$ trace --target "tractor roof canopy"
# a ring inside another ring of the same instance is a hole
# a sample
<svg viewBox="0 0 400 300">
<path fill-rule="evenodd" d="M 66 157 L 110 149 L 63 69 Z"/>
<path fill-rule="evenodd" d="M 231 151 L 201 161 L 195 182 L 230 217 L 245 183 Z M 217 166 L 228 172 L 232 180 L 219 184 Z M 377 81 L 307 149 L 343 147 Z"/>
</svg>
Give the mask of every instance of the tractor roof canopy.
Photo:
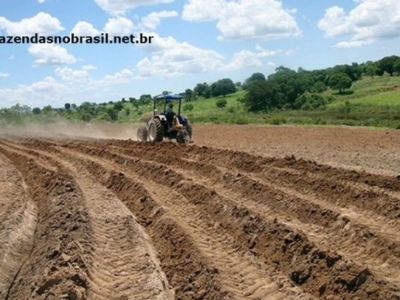
<svg viewBox="0 0 400 300">
<path fill-rule="evenodd" d="M 173 99 L 182 99 L 183 97 L 182 95 L 176 94 L 165 94 L 163 95 L 158 95 L 153 98 L 158 99 L 168 99 L 166 100 Z"/>
</svg>

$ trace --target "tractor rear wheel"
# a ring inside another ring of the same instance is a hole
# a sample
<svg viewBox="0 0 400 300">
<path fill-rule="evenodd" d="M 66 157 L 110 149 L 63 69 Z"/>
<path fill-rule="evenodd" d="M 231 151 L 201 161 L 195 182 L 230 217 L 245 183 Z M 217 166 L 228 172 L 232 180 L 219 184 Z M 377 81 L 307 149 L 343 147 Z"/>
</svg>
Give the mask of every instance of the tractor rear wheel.
<svg viewBox="0 0 400 300">
<path fill-rule="evenodd" d="M 148 133 L 148 137 L 150 142 L 160 142 L 163 140 L 164 136 L 164 130 L 160 120 L 158 119 L 152 119 L 154 120 L 150 121 Z"/>
<path fill-rule="evenodd" d="M 148 133 L 147 130 L 146 126 L 142 126 L 138 128 L 137 135 L 137 140 L 141 142 L 146 142 L 147 140 Z"/>
</svg>

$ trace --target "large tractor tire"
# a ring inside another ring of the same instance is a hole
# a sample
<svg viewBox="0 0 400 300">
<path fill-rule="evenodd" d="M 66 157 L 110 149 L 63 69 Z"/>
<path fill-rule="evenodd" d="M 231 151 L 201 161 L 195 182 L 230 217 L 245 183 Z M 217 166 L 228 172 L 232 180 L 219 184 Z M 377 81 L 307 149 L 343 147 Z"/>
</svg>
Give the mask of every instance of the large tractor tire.
<svg viewBox="0 0 400 300">
<path fill-rule="evenodd" d="M 192 132 L 193 134 L 192 126 L 189 120 L 186 120 L 185 128 L 188 134 L 189 134 L 190 140 L 192 140 Z"/>
<path fill-rule="evenodd" d="M 141 142 L 146 142 L 148 138 L 148 134 L 146 126 L 142 126 L 138 128 L 137 135 L 137 140 Z"/>
<path fill-rule="evenodd" d="M 158 119 L 152 119 L 154 120 L 150 121 L 148 132 L 148 140 L 151 142 L 160 142 L 163 140 L 164 136 L 164 130 L 160 120 Z"/>
<path fill-rule="evenodd" d="M 178 131 L 176 136 L 176 140 L 180 145 L 184 144 L 188 144 L 190 142 L 190 138 L 189 133 L 185 130 L 187 129 L 182 129 Z"/>
</svg>

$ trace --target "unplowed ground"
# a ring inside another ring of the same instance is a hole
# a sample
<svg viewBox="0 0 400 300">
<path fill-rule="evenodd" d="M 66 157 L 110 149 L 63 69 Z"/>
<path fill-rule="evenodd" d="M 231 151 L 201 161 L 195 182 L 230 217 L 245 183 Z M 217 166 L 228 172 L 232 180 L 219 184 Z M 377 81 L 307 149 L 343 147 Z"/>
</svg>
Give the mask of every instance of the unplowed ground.
<svg viewBox="0 0 400 300">
<path fill-rule="evenodd" d="M 0 138 L 0 299 L 7 299 L 323 299 L 400 299 L 400 178 L 396 175 L 398 154 L 394 151 L 399 135 L 395 132 L 379 133 L 392 141 L 382 145 L 381 151 L 396 159 L 387 169 L 383 156 L 372 158 L 379 163 L 363 162 L 363 145 L 359 149 L 361 156 L 356 164 L 344 159 L 330 163 L 319 158 L 315 146 L 300 129 L 292 129 L 303 135 L 303 145 L 310 148 L 308 159 L 299 139 L 293 138 L 292 149 L 289 142 L 279 144 L 277 136 L 267 134 L 270 129 L 232 127 L 236 133 L 223 134 L 228 127 L 200 127 L 194 144 L 185 147 L 166 142 L 158 144 L 140 143 L 132 140 L 84 138 L 4 135 Z M 323 149 L 330 145 L 348 148 L 337 152 L 338 157 L 355 156 L 349 142 L 340 140 L 340 135 L 334 135 L 330 142 L 323 140 L 320 144 Z M 218 137 L 215 141 L 205 138 L 208 134 Z M 270 156 L 278 148 L 281 152 Z M 343 128 L 343 137 L 349 133 Z M 358 134 L 367 134 L 359 128 Z"/>
</svg>

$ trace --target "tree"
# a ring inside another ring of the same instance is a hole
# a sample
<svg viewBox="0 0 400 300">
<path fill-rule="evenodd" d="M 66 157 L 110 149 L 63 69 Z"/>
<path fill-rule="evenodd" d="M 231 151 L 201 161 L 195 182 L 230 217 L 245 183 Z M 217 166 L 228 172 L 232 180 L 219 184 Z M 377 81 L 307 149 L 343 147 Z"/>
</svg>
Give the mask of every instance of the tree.
<svg viewBox="0 0 400 300">
<path fill-rule="evenodd" d="M 372 63 L 365 64 L 364 69 L 364 73 L 368 76 L 374 77 L 374 76 L 379 74 L 380 72 L 380 69 L 376 63 L 370 62 Z M 382 72 L 380 73 L 382 74 L 384 73 Z"/>
<path fill-rule="evenodd" d="M 185 101 L 190 102 L 194 100 L 193 97 L 194 99 L 194 92 L 190 89 L 186 89 L 184 95 L 184 97 Z"/>
<path fill-rule="evenodd" d="M 312 73 L 308 72 L 302 71 L 300 73 L 282 66 L 277 68 L 275 73 L 268 76 L 267 80 L 270 84 L 270 87 L 272 92 L 270 97 L 271 105 L 272 107 L 283 108 L 293 108 L 296 99 L 306 91 L 312 90 L 314 82 Z"/>
<path fill-rule="evenodd" d="M 266 81 L 264 74 L 257 72 L 258 73 L 253 73 L 250 77 L 246 79 L 242 85 L 242 89 L 246 90 L 248 86 L 249 83 L 254 81 L 257 80 Z"/>
<path fill-rule="evenodd" d="M 52 111 L 52 107 L 49 105 L 45 106 L 44 106 L 42 110 L 43 115 L 44 114 L 48 114 Z"/>
<path fill-rule="evenodd" d="M 220 96 L 222 95 L 224 97 L 229 94 L 236 92 L 236 87 L 232 80 L 227 78 L 223 78 L 225 79 L 221 79 L 211 85 L 211 95 L 214 97 Z"/>
<path fill-rule="evenodd" d="M 108 117 L 109 115 L 110 120 L 115 121 L 118 119 L 118 113 L 115 109 L 111 108 L 108 108 L 107 111 Z"/>
<path fill-rule="evenodd" d="M 272 91 L 271 82 L 260 80 L 255 80 L 250 82 L 247 86 L 247 92 L 244 100 L 246 106 L 248 110 L 253 112 L 262 111 L 267 111 L 273 107 L 272 98 Z"/>
<path fill-rule="evenodd" d="M 209 85 L 205 82 L 203 83 L 198 83 L 194 89 L 193 90 L 194 96 L 209 98 L 207 97 L 206 96 L 206 90 L 209 89 Z"/>
<path fill-rule="evenodd" d="M 71 108 L 71 107 L 70 103 L 65 103 L 65 105 L 64 106 L 66 110 L 70 110 Z"/>
<path fill-rule="evenodd" d="M 34 107 L 36 108 L 33 108 L 32 112 L 34 115 L 38 115 L 41 114 L 41 109 L 38 107 Z"/>
<path fill-rule="evenodd" d="M 113 109 L 117 111 L 121 111 L 123 108 L 123 104 L 119 101 L 117 102 L 115 102 L 113 106 Z"/>
<path fill-rule="evenodd" d="M 333 73 L 333 74 L 329 76 L 328 85 L 331 89 L 339 90 L 339 94 L 340 93 L 344 92 L 342 91 L 349 88 L 352 86 L 352 82 L 351 78 L 345 73 L 340 72 L 336 73 Z"/>
<path fill-rule="evenodd" d="M 142 94 L 139 98 L 138 103 L 139 101 L 139 105 L 148 105 L 151 101 L 152 98 L 150 94 Z"/>
<path fill-rule="evenodd" d="M 343 65 L 338 65 L 334 66 L 331 70 L 332 73 L 345 73 L 353 80 L 351 81 L 356 81 L 362 78 L 362 67 L 357 64 L 358 63 L 353 62 L 352 65 L 345 64 Z"/>
<path fill-rule="evenodd" d="M 311 92 L 321 93 L 327 90 L 327 86 L 322 82 L 320 81 L 316 81 L 312 87 L 311 90 Z"/>
<path fill-rule="evenodd" d="M 394 73 L 395 71 L 399 76 L 400 74 L 400 58 L 397 60 L 396 60 L 393 66 Z"/>
<path fill-rule="evenodd" d="M 258 73 L 254 73 L 247 79 L 246 79 L 245 83 L 247 83 L 247 84 L 251 82 L 256 80 L 260 80 L 265 81 L 266 79 L 265 75 L 261 73 L 257 72 Z"/>
<path fill-rule="evenodd" d="M 378 65 L 380 69 L 382 72 L 386 72 L 390 74 L 390 76 L 393 76 L 394 70 L 394 65 L 396 62 L 400 57 L 395 55 L 391 55 L 393 56 L 389 56 L 385 57 L 378 61 Z"/>
</svg>

